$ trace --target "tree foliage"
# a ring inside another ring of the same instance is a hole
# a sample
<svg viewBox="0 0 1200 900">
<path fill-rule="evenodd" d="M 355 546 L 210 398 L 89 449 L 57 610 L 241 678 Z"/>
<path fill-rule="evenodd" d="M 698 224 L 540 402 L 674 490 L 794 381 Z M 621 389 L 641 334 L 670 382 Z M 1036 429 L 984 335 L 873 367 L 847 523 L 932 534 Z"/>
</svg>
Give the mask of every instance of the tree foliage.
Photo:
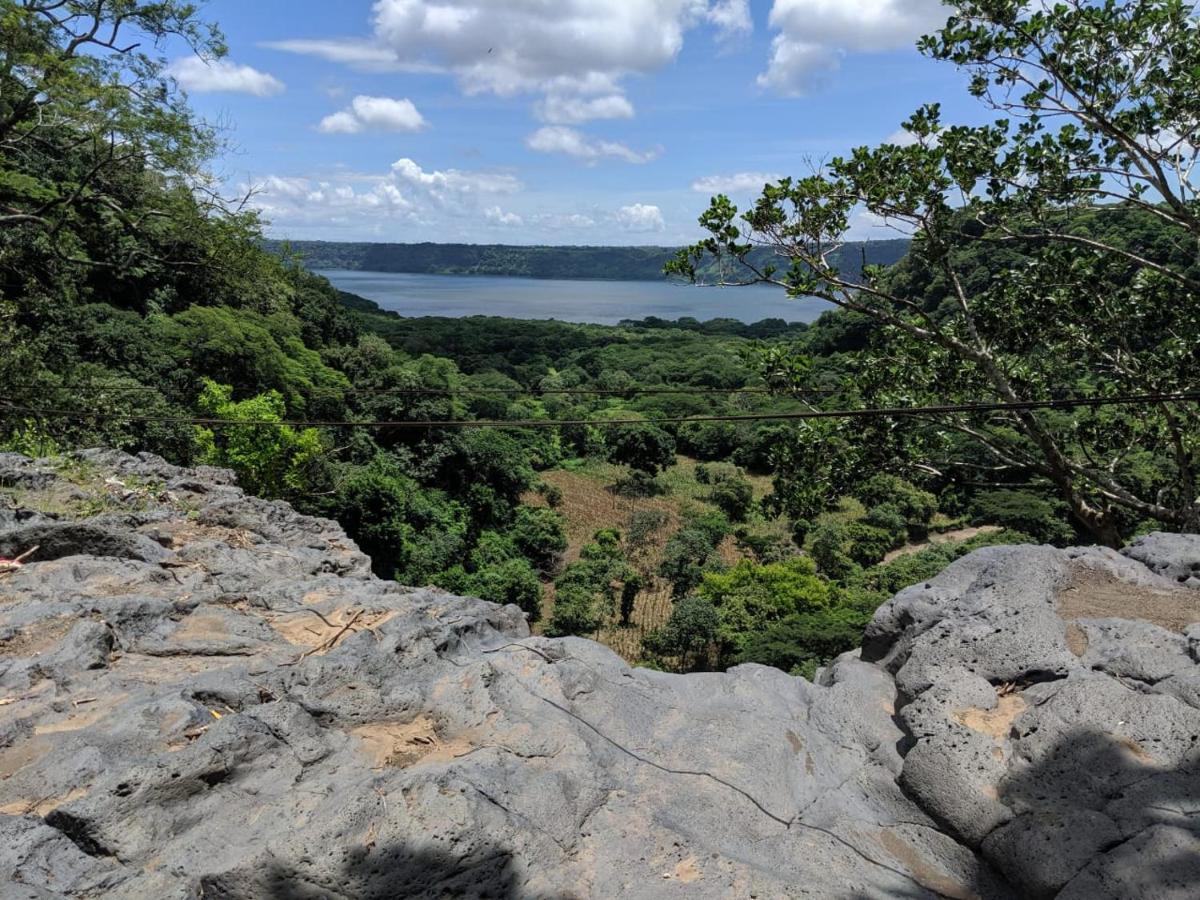
<svg viewBox="0 0 1200 900">
<path fill-rule="evenodd" d="M 700 220 L 711 236 L 679 256 L 670 270 L 693 276 L 698 260 L 716 255 L 745 273 L 744 282 L 772 282 L 793 294 L 822 297 L 872 322 L 871 347 L 849 395 L 884 407 L 965 401 L 1011 404 L 1077 397 L 1174 394 L 1195 389 L 1200 355 L 1200 288 L 1193 254 L 1200 232 L 1194 168 L 1200 92 L 1200 31 L 1191 4 L 1180 0 L 1030 4 L 1015 0 L 955 0 L 948 25 L 919 44 L 926 55 L 966 69 L 971 94 L 1001 116 L 983 126 L 947 126 L 936 103 L 921 108 L 905 123 L 912 142 L 857 149 L 812 175 L 771 184 L 742 218 L 727 197 L 718 196 Z M 1200 528 L 1197 471 L 1200 413 L 1194 403 L 1165 401 L 1066 413 L 1019 408 L 980 413 L 934 415 L 892 426 L 899 439 L 872 443 L 843 462 L 833 458 L 817 471 L 844 481 L 847 468 L 892 464 L 944 481 L 1033 486 L 1064 501 L 1080 526 L 1104 543 L 1114 544 L 1143 518 L 1192 532 Z M 909 257 L 894 274 L 870 267 L 857 279 L 841 269 L 835 259 L 852 217 L 866 211 L 914 235 Z M 784 269 L 758 263 L 754 248 L 768 248 L 791 263 Z M 1156 231 L 1160 240 L 1144 244 L 1128 239 L 1129 225 Z M 1162 448 L 1148 474 L 1140 448 Z"/>
</svg>

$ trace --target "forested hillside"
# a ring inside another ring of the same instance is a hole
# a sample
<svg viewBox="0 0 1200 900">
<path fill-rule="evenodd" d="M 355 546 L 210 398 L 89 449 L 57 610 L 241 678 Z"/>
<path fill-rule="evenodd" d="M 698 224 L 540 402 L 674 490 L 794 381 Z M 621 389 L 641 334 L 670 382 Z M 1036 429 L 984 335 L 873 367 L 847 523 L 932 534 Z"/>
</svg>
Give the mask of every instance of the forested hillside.
<svg viewBox="0 0 1200 900">
<path fill-rule="evenodd" d="M 707 282 L 719 271 L 839 305 L 813 325 L 648 320 L 609 327 L 490 320 L 402 319 L 337 291 L 293 257 L 265 251 L 261 221 L 221 195 L 207 175 L 219 137 L 194 117 L 153 49 L 156 39 L 178 34 L 216 56 L 222 43 L 188 4 L 131 2 L 54 16 L 54 5 L 8 5 L 0 22 L 0 382 L 0 449 L 47 456 L 100 445 L 233 468 L 246 489 L 338 520 L 372 558 L 377 575 L 517 605 L 546 633 L 598 635 L 634 661 L 682 671 L 758 661 L 805 673 L 858 642 L 863 625 L 889 593 L 934 574 L 973 545 L 1011 541 L 1119 543 L 1148 529 L 1199 529 L 1200 341 L 1196 200 L 1185 177 L 1155 181 L 1169 156 L 1136 144 L 1113 150 L 1108 131 L 1038 136 L 1039 130 L 944 129 L 932 107 L 909 122 L 917 143 L 858 151 L 819 176 L 772 186 L 744 220 L 723 196 L 703 220 L 713 239 L 679 254 L 672 272 Z M 545 277 L 654 277 L 669 251 L 652 248 L 400 248 L 377 244 L 360 257 L 365 268 L 500 272 Z M 890 243 L 862 270 L 860 247 L 835 248 L 857 209 L 899 219 L 917 235 L 906 258 Z M 1140 134 L 1182 127 L 1184 75 L 1149 98 Z M 971 49 L 978 34 L 951 30 L 929 52 L 986 69 Z M 1111 12 L 1110 36 L 1138 45 L 1139 27 Z M 1112 165 L 1146 188 L 1108 197 Z M 1179 28 L 1180 7 L 1164 0 L 1157 29 Z M 128 33 L 133 49 L 117 52 L 110 31 Z M 1037 54 L 1010 34 L 1009 52 Z M 1112 159 L 1096 164 L 1088 140 Z"/>
<path fill-rule="evenodd" d="M 662 280 L 664 265 L 676 255 L 678 248 L 644 246 L 616 247 L 435 244 L 339 243 L 315 241 L 267 242 L 264 246 L 276 253 L 294 252 L 309 269 L 336 269 L 425 274 L 515 276 L 548 279 Z M 864 265 L 892 265 L 906 253 L 907 239 L 848 243 L 836 253 L 837 264 L 848 273 L 859 273 Z M 700 275 L 711 284 L 720 280 L 722 274 L 716 266 L 701 266 Z M 772 252 L 765 250 L 755 255 L 758 262 L 765 266 L 771 262 Z"/>
</svg>

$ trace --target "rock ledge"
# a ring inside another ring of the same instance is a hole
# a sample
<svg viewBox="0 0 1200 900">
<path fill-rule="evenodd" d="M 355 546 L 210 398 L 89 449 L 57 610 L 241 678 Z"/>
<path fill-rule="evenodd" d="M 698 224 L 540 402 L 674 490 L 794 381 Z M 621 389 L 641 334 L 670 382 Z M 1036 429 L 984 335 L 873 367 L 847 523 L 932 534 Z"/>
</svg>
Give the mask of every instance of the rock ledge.
<svg viewBox="0 0 1200 900">
<path fill-rule="evenodd" d="M 1124 552 L 1023 547 L 981 550 L 884 604 L 868 630 L 863 649 L 821 672 L 815 684 L 755 665 L 711 675 L 676 676 L 632 668 L 591 641 L 532 638 L 518 610 L 376 580 L 366 559 L 336 524 L 244 495 L 224 470 L 173 468 L 157 458 L 93 450 L 57 464 L 0 453 L 0 558 L 40 549 L 0 578 L 0 896 L 17 898 L 774 897 L 1192 898 L 1200 877 L 1200 601 L 1200 537 L 1152 534 Z"/>
</svg>

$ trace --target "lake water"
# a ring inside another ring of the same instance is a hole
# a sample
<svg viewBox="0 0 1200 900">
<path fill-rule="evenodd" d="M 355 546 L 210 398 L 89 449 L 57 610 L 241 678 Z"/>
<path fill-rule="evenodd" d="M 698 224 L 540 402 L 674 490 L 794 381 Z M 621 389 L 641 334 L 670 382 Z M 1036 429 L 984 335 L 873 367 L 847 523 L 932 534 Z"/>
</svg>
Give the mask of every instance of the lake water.
<svg viewBox="0 0 1200 900">
<path fill-rule="evenodd" d="M 669 320 L 690 317 L 703 321 L 718 318 L 732 318 L 749 324 L 773 317 L 790 322 L 812 322 L 830 306 L 817 299 L 790 300 L 782 290 L 764 286 L 737 288 L 700 287 L 662 282 L 551 280 L 482 276 L 453 276 L 337 270 L 317 270 L 340 289 L 374 301 L 383 308 L 407 317 L 430 316 L 456 317 L 491 316 L 524 319 L 552 319 L 581 323 L 616 324 L 623 320 L 654 316 Z"/>
</svg>

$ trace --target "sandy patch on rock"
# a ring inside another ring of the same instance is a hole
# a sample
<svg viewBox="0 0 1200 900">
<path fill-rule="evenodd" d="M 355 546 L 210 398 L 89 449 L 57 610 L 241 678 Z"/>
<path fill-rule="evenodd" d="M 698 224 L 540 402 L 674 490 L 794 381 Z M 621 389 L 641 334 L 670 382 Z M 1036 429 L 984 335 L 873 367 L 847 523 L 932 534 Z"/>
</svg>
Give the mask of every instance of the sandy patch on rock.
<svg viewBox="0 0 1200 900">
<path fill-rule="evenodd" d="M 44 817 L 56 808 L 79 799 L 87 794 L 87 790 L 82 788 L 75 788 L 63 796 L 55 797 L 34 799 L 22 798 L 0 805 L 0 814 L 15 816 L 35 815 L 40 817 Z"/>
<path fill-rule="evenodd" d="M 391 767 L 406 768 L 420 763 L 448 761 L 464 755 L 477 747 L 466 736 L 448 737 L 439 734 L 432 720 L 426 716 L 421 716 L 407 724 L 393 723 L 375 723 L 354 728 L 349 732 L 362 742 L 363 750 L 373 759 L 375 768 Z"/>
<path fill-rule="evenodd" d="M 34 657 L 52 648 L 64 638 L 71 629 L 80 619 L 74 616 L 64 616 L 30 624 L 8 639 L 0 642 L 0 657 Z"/>
<path fill-rule="evenodd" d="M 998 740 L 1006 739 L 1016 718 L 1028 708 L 1028 704 L 1019 693 L 1011 693 L 999 697 L 995 709 L 985 710 L 977 708 L 970 708 L 956 712 L 953 717 L 960 723 L 974 731 L 988 735 Z"/>
<path fill-rule="evenodd" d="M 291 644 L 309 649 L 316 655 L 326 652 L 351 633 L 378 628 L 398 614 L 396 610 L 366 611 L 355 609 L 339 609 L 323 616 L 316 615 L 314 611 L 302 609 L 268 618 L 268 622 L 275 631 Z"/>
<path fill-rule="evenodd" d="M 1136 585 L 1120 580 L 1103 570 L 1081 565 L 1073 568 L 1071 583 L 1058 594 L 1057 603 L 1059 615 L 1067 621 L 1083 618 L 1102 618 L 1143 619 L 1171 631 L 1182 633 L 1188 625 L 1200 622 L 1200 592 L 1184 588 L 1154 588 Z M 1077 635 L 1071 648 L 1079 656 L 1079 639 Z M 1082 648 L 1086 651 L 1086 637 Z"/>
<path fill-rule="evenodd" d="M 979 896 L 970 886 L 962 883 L 937 868 L 918 850 L 891 830 L 883 830 L 879 836 L 879 844 L 906 869 L 915 881 L 927 889 L 945 897 L 957 900 L 975 900 Z"/>
</svg>

